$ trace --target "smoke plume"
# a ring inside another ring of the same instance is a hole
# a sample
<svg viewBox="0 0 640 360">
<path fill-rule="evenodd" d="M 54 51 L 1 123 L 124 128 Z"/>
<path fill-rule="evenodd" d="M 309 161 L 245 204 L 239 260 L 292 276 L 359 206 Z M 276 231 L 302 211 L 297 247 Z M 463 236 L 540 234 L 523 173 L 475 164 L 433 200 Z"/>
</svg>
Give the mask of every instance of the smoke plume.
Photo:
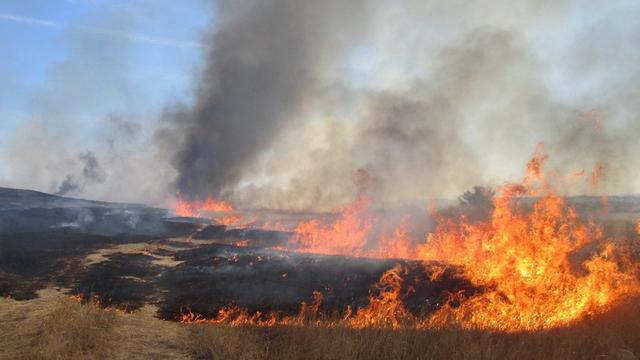
<svg viewBox="0 0 640 360">
<path fill-rule="evenodd" d="M 95 154 L 91 151 L 87 151 L 78 155 L 78 160 L 83 165 L 79 176 L 70 174 L 66 176 L 64 180 L 60 185 L 56 193 L 58 195 L 65 195 L 83 189 L 86 184 L 99 184 L 105 182 L 107 175 L 101 167 Z"/>
<path fill-rule="evenodd" d="M 306 106 L 318 92 L 325 72 L 355 39 L 367 23 L 367 9 L 358 1 L 345 2 L 336 0 L 322 2 L 285 0 L 261 1 L 222 1 L 219 6 L 220 24 L 212 38 L 212 48 L 207 57 L 207 63 L 198 86 L 197 98 L 193 107 L 173 112 L 174 121 L 184 128 L 184 141 L 174 159 L 174 164 L 179 173 L 176 182 L 177 190 L 187 196 L 196 197 L 218 192 L 239 180 L 248 161 L 271 144 L 284 125 L 289 125 L 304 113 Z"/>
<path fill-rule="evenodd" d="M 640 191 L 640 174 L 635 158 L 640 146 L 635 137 L 640 131 L 637 69 L 640 5 L 631 1 L 493 1 L 473 3 L 457 1 L 220 0 L 205 36 L 197 40 L 202 58 L 191 94 L 168 94 L 169 102 L 154 110 L 145 109 L 146 119 L 138 118 L 145 87 L 154 87 L 152 80 L 135 87 L 127 74 L 129 47 L 115 39 L 75 33 L 68 35 L 69 57 L 53 65 L 43 90 L 34 96 L 31 120 L 16 128 L 8 142 L 0 145 L 0 156 L 8 165 L 0 175 L 2 184 L 107 199 L 161 203 L 178 193 L 190 199 L 218 196 L 244 207 L 325 210 L 350 201 L 359 193 L 358 174 L 368 174 L 373 205 L 423 203 L 430 198 L 454 198 L 476 185 L 494 187 L 521 176 L 522 170 L 538 143 L 544 142 L 552 181 L 566 194 L 620 194 Z M 100 21 L 82 21 L 104 28 L 127 29 L 127 18 L 115 17 L 118 22 L 100 14 Z M 100 171 L 83 171 L 88 161 L 78 158 L 79 152 L 90 150 Z M 70 118 L 66 113 L 101 113 L 97 119 Z M 605 174 L 596 182 L 592 174 Z M 0 73 L 11 74 L 0 64 Z M 93 139 L 92 145 L 77 139 Z M 156 124 L 146 120 L 161 117 Z M 568 178 L 569 173 L 585 175 Z"/>
</svg>

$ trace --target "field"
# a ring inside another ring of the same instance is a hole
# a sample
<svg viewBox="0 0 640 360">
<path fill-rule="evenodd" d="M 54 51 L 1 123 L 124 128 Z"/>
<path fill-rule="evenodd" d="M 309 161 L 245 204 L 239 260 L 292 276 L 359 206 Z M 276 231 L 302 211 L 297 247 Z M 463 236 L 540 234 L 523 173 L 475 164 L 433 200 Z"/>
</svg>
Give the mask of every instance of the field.
<svg viewBox="0 0 640 360">
<path fill-rule="evenodd" d="M 306 327 L 234 327 L 226 325 L 198 324 L 183 324 L 156 319 L 152 306 L 128 314 L 98 307 L 90 303 L 82 304 L 55 290 L 40 291 L 40 298 L 22 302 L 9 299 L 0 299 L 0 358 L 7 359 L 273 359 L 635 359 L 640 350 L 640 302 L 636 301 L 620 307 L 602 317 L 588 320 L 570 328 L 532 333 L 505 334 L 483 331 L 464 331 L 452 329 L 431 330 L 427 331 Z"/>
<path fill-rule="evenodd" d="M 578 321 L 544 330 L 503 332 L 450 325 L 431 326 L 419 330 L 401 325 L 394 329 L 373 324 L 361 327 L 339 319 L 347 309 L 365 310 L 381 276 L 402 263 L 405 281 L 391 292 L 377 292 L 378 300 L 388 295 L 402 296 L 403 312 L 413 319 L 442 309 L 448 293 L 463 291 L 468 296 L 488 290 L 468 283 L 458 266 L 417 261 L 300 253 L 279 249 L 289 232 L 202 224 L 195 218 L 168 218 L 162 210 L 142 206 L 90 202 L 4 188 L 0 208 L 0 355 L 2 359 L 416 359 L 633 359 L 640 353 L 640 299 L 635 295 L 615 304 L 612 309 L 583 317 Z M 606 238 L 617 239 L 617 245 L 637 250 L 636 222 L 640 201 L 633 197 L 610 198 L 606 214 L 597 198 L 573 198 L 571 203 L 583 216 L 603 222 Z M 311 306 L 312 294 L 320 288 L 325 292 L 312 317 L 287 325 L 282 321 L 266 326 L 250 325 L 251 321 L 240 321 L 238 325 L 194 321 L 180 323 L 181 315 L 193 311 L 196 320 L 214 318 L 220 309 L 235 303 L 251 313 L 276 311 L 284 316 L 296 316 L 303 302 Z M 569 254 L 579 261 L 599 246 L 595 243 Z M 485 305 L 483 314 L 497 314 L 502 309 Z M 631 251 L 626 259 L 637 265 L 638 253 Z M 394 301 L 379 313 L 396 310 Z M 509 304 L 502 300 L 496 303 L 509 310 Z M 568 275 L 581 280 L 584 275 Z"/>
</svg>

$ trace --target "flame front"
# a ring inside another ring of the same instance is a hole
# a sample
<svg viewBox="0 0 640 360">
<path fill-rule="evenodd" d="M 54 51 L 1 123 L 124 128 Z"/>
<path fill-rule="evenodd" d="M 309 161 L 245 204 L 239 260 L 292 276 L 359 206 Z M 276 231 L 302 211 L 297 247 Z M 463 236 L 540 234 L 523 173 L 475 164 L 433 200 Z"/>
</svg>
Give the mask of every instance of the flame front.
<svg viewBox="0 0 640 360">
<path fill-rule="evenodd" d="M 338 210 L 339 214 L 339 218 L 334 223 L 329 225 L 323 224 L 318 220 L 303 221 L 299 223 L 295 231 L 295 235 L 292 239 L 292 244 L 299 252 L 305 252 L 323 254 L 337 254 L 355 256 L 361 256 L 365 249 L 367 240 L 372 227 L 372 222 L 368 199 L 361 195 L 351 206 L 343 210 Z"/>
<path fill-rule="evenodd" d="M 178 196 L 175 201 L 173 207 L 173 211 L 176 216 L 187 217 L 198 217 L 203 216 L 206 212 L 221 213 L 232 212 L 234 209 L 231 203 L 225 201 L 221 201 L 211 197 L 208 198 L 204 201 L 196 201 L 190 202 L 185 200 Z"/>
<path fill-rule="evenodd" d="M 326 223 L 316 219 L 300 222 L 296 228 L 289 244 L 295 251 L 300 252 L 333 255 L 341 255 L 358 257 L 415 259 L 417 255 L 409 239 L 408 232 L 409 225 L 405 218 L 397 227 L 375 218 L 372 212 L 370 200 L 363 195 L 359 195 L 353 203 L 346 207 L 335 211 L 337 218 L 333 223 Z M 382 223 L 381 229 L 374 231 L 374 223 Z"/>
<path fill-rule="evenodd" d="M 333 224 L 315 220 L 300 222 L 289 244 L 294 251 L 325 254 L 421 260 L 432 265 L 434 261 L 461 266 L 468 281 L 482 291 L 469 295 L 458 293 L 432 314 L 416 316 L 405 309 L 401 290 L 406 273 L 400 265 L 388 270 L 372 288 L 368 305 L 355 309 L 349 307 L 340 319 L 317 320 L 322 295 L 317 292 L 311 305 L 303 303 L 297 316 L 282 317 L 275 314 L 249 314 L 245 309 L 225 308 L 209 322 L 268 326 L 278 324 L 293 325 L 310 324 L 306 319 L 315 319 L 313 323 L 328 326 L 399 328 L 403 327 L 426 328 L 453 326 L 469 329 L 489 329 L 509 332 L 546 329 L 565 326 L 586 318 L 603 313 L 639 292 L 640 288 L 636 274 L 637 265 L 625 260 L 615 240 L 605 238 L 603 228 L 592 221 L 583 221 L 564 198 L 554 193 L 544 177 L 544 163 L 547 158 L 540 147 L 527 166 L 526 174 L 521 182 L 507 184 L 498 189 L 490 219 L 470 223 L 464 219 L 441 219 L 435 231 L 427 235 L 422 243 L 416 244 L 410 241 L 405 220 L 392 231 L 375 235 L 373 230 L 380 222 L 372 214 L 369 200 L 361 195 L 351 206 L 341 210 Z M 181 320 L 188 322 L 206 321 L 188 313 Z M 372 246 L 371 237 L 377 237 Z M 432 273 L 436 278 L 442 272 Z"/>
<path fill-rule="evenodd" d="M 422 259 L 445 261 L 449 263 L 462 265 L 468 278 L 476 285 L 489 290 L 467 299 L 458 307 L 444 306 L 433 319 L 442 324 L 452 322 L 467 328 L 487 328 L 511 331 L 551 328 L 565 325 L 588 316 L 604 312 L 639 289 L 636 276 L 623 270 L 613 257 L 614 243 L 604 239 L 601 227 L 580 220 L 575 211 L 563 198 L 553 193 L 543 178 L 542 169 L 545 158 L 539 151 L 529 164 L 527 174 L 521 184 L 506 184 L 494 202 L 495 208 L 490 221 L 473 224 L 462 222 L 442 222 L 437 229 L 418 250 Z M 523 195 L 539 195 L 530 211 L 515 212 L 514 203 Z M 583 261 L 571 260 L 571 255 L 577 255 L 588 243 L 601 248 Z"/>
</svg>

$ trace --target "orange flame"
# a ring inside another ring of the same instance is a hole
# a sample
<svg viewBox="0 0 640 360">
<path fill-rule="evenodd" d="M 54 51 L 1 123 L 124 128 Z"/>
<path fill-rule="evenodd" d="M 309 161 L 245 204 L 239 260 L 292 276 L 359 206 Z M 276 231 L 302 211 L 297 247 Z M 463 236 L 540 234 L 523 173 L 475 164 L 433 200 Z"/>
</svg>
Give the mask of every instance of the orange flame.
<svg viewBox="0 0 640 360">
<path fill-rule="evenodd" d="M 360 195 L 350 206 L 336 210 L 337 220 L 328 224 L 315 219 L 307 221 L 301 221 L 295 229 L 295 234 L 290 241 L 290 246 L 299 252 L 333 255 L 341 255 L 359 257 L 388 258 L 403 258 L 410 259 L 416 257 L 415 248 L 409 238 L 409 224 L 406 218 L 390 233 L 386 231 L 374 232 L 373 228 L 378 219 L 373 216 L 369 199 L 364 196 Z M 389 226 L 383 222 L 382 230 L 388 230 Z"/>
<path fill-rule="evenodd" d="M 233 206 L 228 202 L 216 200 L 217 199 L 211 197 L 202 202 L 198 201 L 189 202 L 178 196 L 174 203 L 173 211 L 176 216 L 187 217 L 201 217 L 204 212 L 216 212 L 225 213 L 234 211 Z"/>
<path fill-rule="evenodd" d="M 355 316 L 350 315 L 350 309 L 344 318 L 349 326 L 359 328 L 372 327 L 397 329 L 401 327 L 416 323 L 416 318 L 409 312 L 405 308 L 400 297 L 400 292 L 403 280 L 403 272 L 401 267 L 397 266 L 383 273 L 375 288 L 380 292 L 376 295 L 370 293 L 368 305 L 358 310 Z"/>
<path fill-rule="evenodd" d="M 340 215 L 337 221 L 330 225 L 321 224 L 318 220 L 303 221 L 299 223 L 295 231 L 296 235 L 291 240 L 292 244 L 298 251 L 322 254 L 336 254 L 356 256 L 361 256 L 367 243 L 367 238 L 372 227 L 372 221 L 369 206 L 369 200 L 363 196 L 359 196 L 352 205 L 344 210 Z"/>
<path fill-rule="evenodd" d="M 446 305 L 435 318 L 440 325 L 451 322 L 469 328 L 487 328 L 511 331 L 558 327 L 588 316 L 604 312 L 629 295 L 637 293 L 639 289 L 636 277 L 623 271 L 612 257 L 614 246 L 610 241 L 598 252 L 579 264 L 571 263 L 570 256 L 588 244 L 603 240 L 602 230 L 593 224 L 582 222 L 572 207 L 568 206 L 563 198 L 551 192 L 542 175 L 542 166 L 545 158 L 539 150 L 530 163 L 523 183 L 505 185 L 494 202 L 495 210 L 490 221 L 477 224 L 442 222 L 435 233 L 429 235 L 426 244 L 420 246 L 419 252 L 423 259 L 445 261 L 449 263 L 463 265 L 467 276 L 474 284 L 491 290 L 467 299 L 457 309 Z M 512 205 L 521 195 L 541 193 L 529 213 L 515 212 Z M 536 182 L 540 188 L 534 188 Z"/>
<path fill-rule="evenodd" d="M 214 318 L 205 318 L 202 316 L 194 313 L 190 310 L 180 316 L 179 321 L 185 323 L 227 324 L 233 326 L 243 326 L 247 325 L 260 326 L 289 325 L 289 326 L 320 325 L 321 321 L 318 317 L 320 307 L 323 300 L 323 294 L 314 290 L 311 303 L 302 302 L 299 310 L 296 315 L 283 315 L 277 312 L 273 312 L 265 314 L 259 311 L 252 313 L 245 309 L 237 306 L 230 306 L 220 309 Z"/>
<path fill-rule="evenodd" d="M 605 238 L 602 227 L 582 220 L 564 198 L 554 193 L 544 177 L 544 164 L 547 158 L 540 146 L 528 164 L 524 179 L 518 183 L 509 183 L 498 189 L 493 212 L 489 220 L 472 223 L 465 220 L 442 219 L 433 233 L 427 235 L 424 243 L 415 245 L 410 242 L 406 221 L 388 237 L 381 236 L 373 248 L 369 243 L 376 220 L 372 215 L 369 200 L 360 195 L 351 206 L 339 211 L 336 221 L 328 224 L 317 220 L 300 222 L 290 244 L 301 252 L 389 258 L 396 257 L 441 262 L 461 266 L 465 275 L 474 286 L 484 290 L 468 296 L 463 293 L 452 294 L 450 301 L 433 314 L 417 316 L 407 311 L 403 303 L 401 291 L 406 271 L 397 266 L 385 272 L 370 293 L 368 305 L 355 310 L 348 308 L 340 319 L 323 318 L 318 314 L 323 295 L 315 292 L 311 304 L 303 303 L 296 316 L 283 316 L 277 313 L 263 314 L 232 306 L 221 309 L 214 319 L 206 319 L 189 311 L 180 318 L 184 322 L 202 322 L 265 326 L 280 325 L 303 325 L 398 328 L 432 328 L 452 325 L 468 329 L 488 329 L 508 332 L 556 328 L 608 311 L 619 303 L 640 292 L 637 276 L 616 258 L 620 251 L 612 239 Z M 432 281 L 445 271 L 443 266 L 432 273 Z M 640 234 L 640 222 L 636 228 Z"/>
</svg>

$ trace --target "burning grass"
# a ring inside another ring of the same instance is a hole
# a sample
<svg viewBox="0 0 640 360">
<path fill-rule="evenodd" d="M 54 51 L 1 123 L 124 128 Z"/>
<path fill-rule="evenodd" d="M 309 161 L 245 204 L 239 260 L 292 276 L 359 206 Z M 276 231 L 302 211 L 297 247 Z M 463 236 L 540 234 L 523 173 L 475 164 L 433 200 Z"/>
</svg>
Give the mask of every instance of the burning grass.
<svg viewBox="0 0 640 360">
<path fill-rule="evenodd" d="M 131 309 L 141 308 L 164 288 L 158 316 L 181 321 L 182 325 L 134 315 L 118 315 L 98 309 L 95 304 L 77 304 L 65 298 L 36 311 L 37 322 L 18 319 L 19 327 L 2 326 L 2 350 L 13 358 L 115 357 L 114 348 L 154 359 L 165 353 L 178 358 L 187 353 L 197 358 L 266 359 L 396 359 L 484 358 L 488 359 L 559 358 L 634 358 L 640 351 L 640 302 L 639 261 L 636 229 L 625 222 L 626 233 L 621 237 L 608 233 L 597 217 L 582 218 L 568 200 L 554 192 L 542 173 L 545 158 L 540 148 L 528 165 L 524 179 L 517 183 L 508 183 L 497 190 L 491 202 L 483 201 L 483 217 L 442 217 L 437 227 L 417 241 L 410 239 L 409 223 L 402 221 L 395 228 L 373 214 L 370 202 L 361 194 L 351 206 L 341 210 L 332 223 L 323 219 L 301 221 L 292 233 L 209 225 L 197 233 L 204 238 L 229 238 L 232 244 L 199 245 L 172 255 L 181 264 L 169 270 L 154 267 L 151 255 L 109 255 L 109 262 L 92 264 L 83 283 L 86 297 L 96 291 L 107 296 L 103 305 L 141 299 Z M 470 205 L 487 194 L 479 190 L 466 196 Z M 135 337 L 151 349 L 124 346 Z M 251 236 L 262 240 L 267 233 L 273 236 L 270 242 L 258 244 Z M 160 338 L 173 346 L 173 350 L 157 343 Z M 193 207 L 205 209 L 205 203 Z"/>
<path fill-rule="evenodd" d="M 464 218 L 442 219 L 439 226 L 420 243 L 408 242 L 402 226 L 395 231 L 396 237 L 391 240 L 375 241 L 376 247 L 370 247 L 371 230 L 378 220 L 372 217 L 369 202 L 361 196 L 332 224 L 322 224 L 316 220 L 301 222 L 289 243 L 296 252 L 389 258 L 400 257 L 425 261 L 424 265 L 433 261 L 460 266 L 473 288 L 482 290 L 472 293 L 461 291 L 449 294 L 448 299 L 433 313 L 416 313 L 407 309 L 406 301 L 415 288 L 406 289 L 405 284 L 412 280 L 404 266 L 398 266 L 385 272 L 373 287 L 366 306 L 346 309 L 337 323 L 317 320 L 325 327 L 343 326 L 356 328 L 435 329 L 451 326 L 469 330 L 482 329 L 509 332 L 548 330 L 573 324 L 587 318 L 603 314 L 639 293 L 638 262 L 631 259 L 630 249 L 618 246 L 620 241 L 605 237 L 603 227 L 592 220 L 583 220 L 564 198 L 555 193 L 544 176 L 544 164 L 547 157 L 540 146 L 528 165 L 522 182 L 505 184 L 497 192 L 489 218 L 472 222 Z M 250 312 L 236 306 L 223 307 L 216 316 L 206 319 L 197 314 L 186 314 L 181 321 L 267 326 L 282 325 L 307 325 L 299 319 L 308 319 L 309 304 L 303 302 L 299 315 L 282 317 L 277 313 Z M 320 309 L 322 295 L 314 296 L 313 308 Z M 313 313 L 313 317 L 320 318 L 322 314 Z"/>
<path fill-rule="evenodd" d="M 636 359 L 635 354 L 640 354 L 640 324 L 637 320 L 640 302 L 636 300 L 619 307 L 603 316 L 583 321 L 573 326 L 540 331 L 507 333 L 484 330 L 465 330 L 457 328 L 425 329 L 383 329 L 338 327 L 296 326 L 278 326 L 261 328 L 248 326 L 232 327 L 227 325 L 195 324 L 189 326 L 189 349 L 195 358 L 206 359 L 231 358 L 236 359 L 435 359 L 586 359 L 593 358 L 616 359 Z"/>
<path fill-rule="evenodd" d="M 67 359 L 71 358 L 94 359 L 103 358 L 118 359 L 145 358 L 162 359 L 365 359 L 581 359 L 593 358 L 616 359 L 636 359 L 635 354 L 640 354 L 640 299 L 634 299 L 605 313 L 571 325 L 547 330 L 506 333 L 488 330 L 467 330 L 450 327 L 435 329 L 408 329 L 356 328 L 341 326 L 325 327 L 307 321 L 306 326 L 289 326 L 279 325 L 268 327 L 206 323 L 194 324 L 179 324 L 154 318 L 152 309 L 145 308 L 131 314 L 108 312 L 90 303 L 84 304 L 60 295 L 20 302 L 9 299 L 0 299 L 0 359 Z"/>
</svg>

